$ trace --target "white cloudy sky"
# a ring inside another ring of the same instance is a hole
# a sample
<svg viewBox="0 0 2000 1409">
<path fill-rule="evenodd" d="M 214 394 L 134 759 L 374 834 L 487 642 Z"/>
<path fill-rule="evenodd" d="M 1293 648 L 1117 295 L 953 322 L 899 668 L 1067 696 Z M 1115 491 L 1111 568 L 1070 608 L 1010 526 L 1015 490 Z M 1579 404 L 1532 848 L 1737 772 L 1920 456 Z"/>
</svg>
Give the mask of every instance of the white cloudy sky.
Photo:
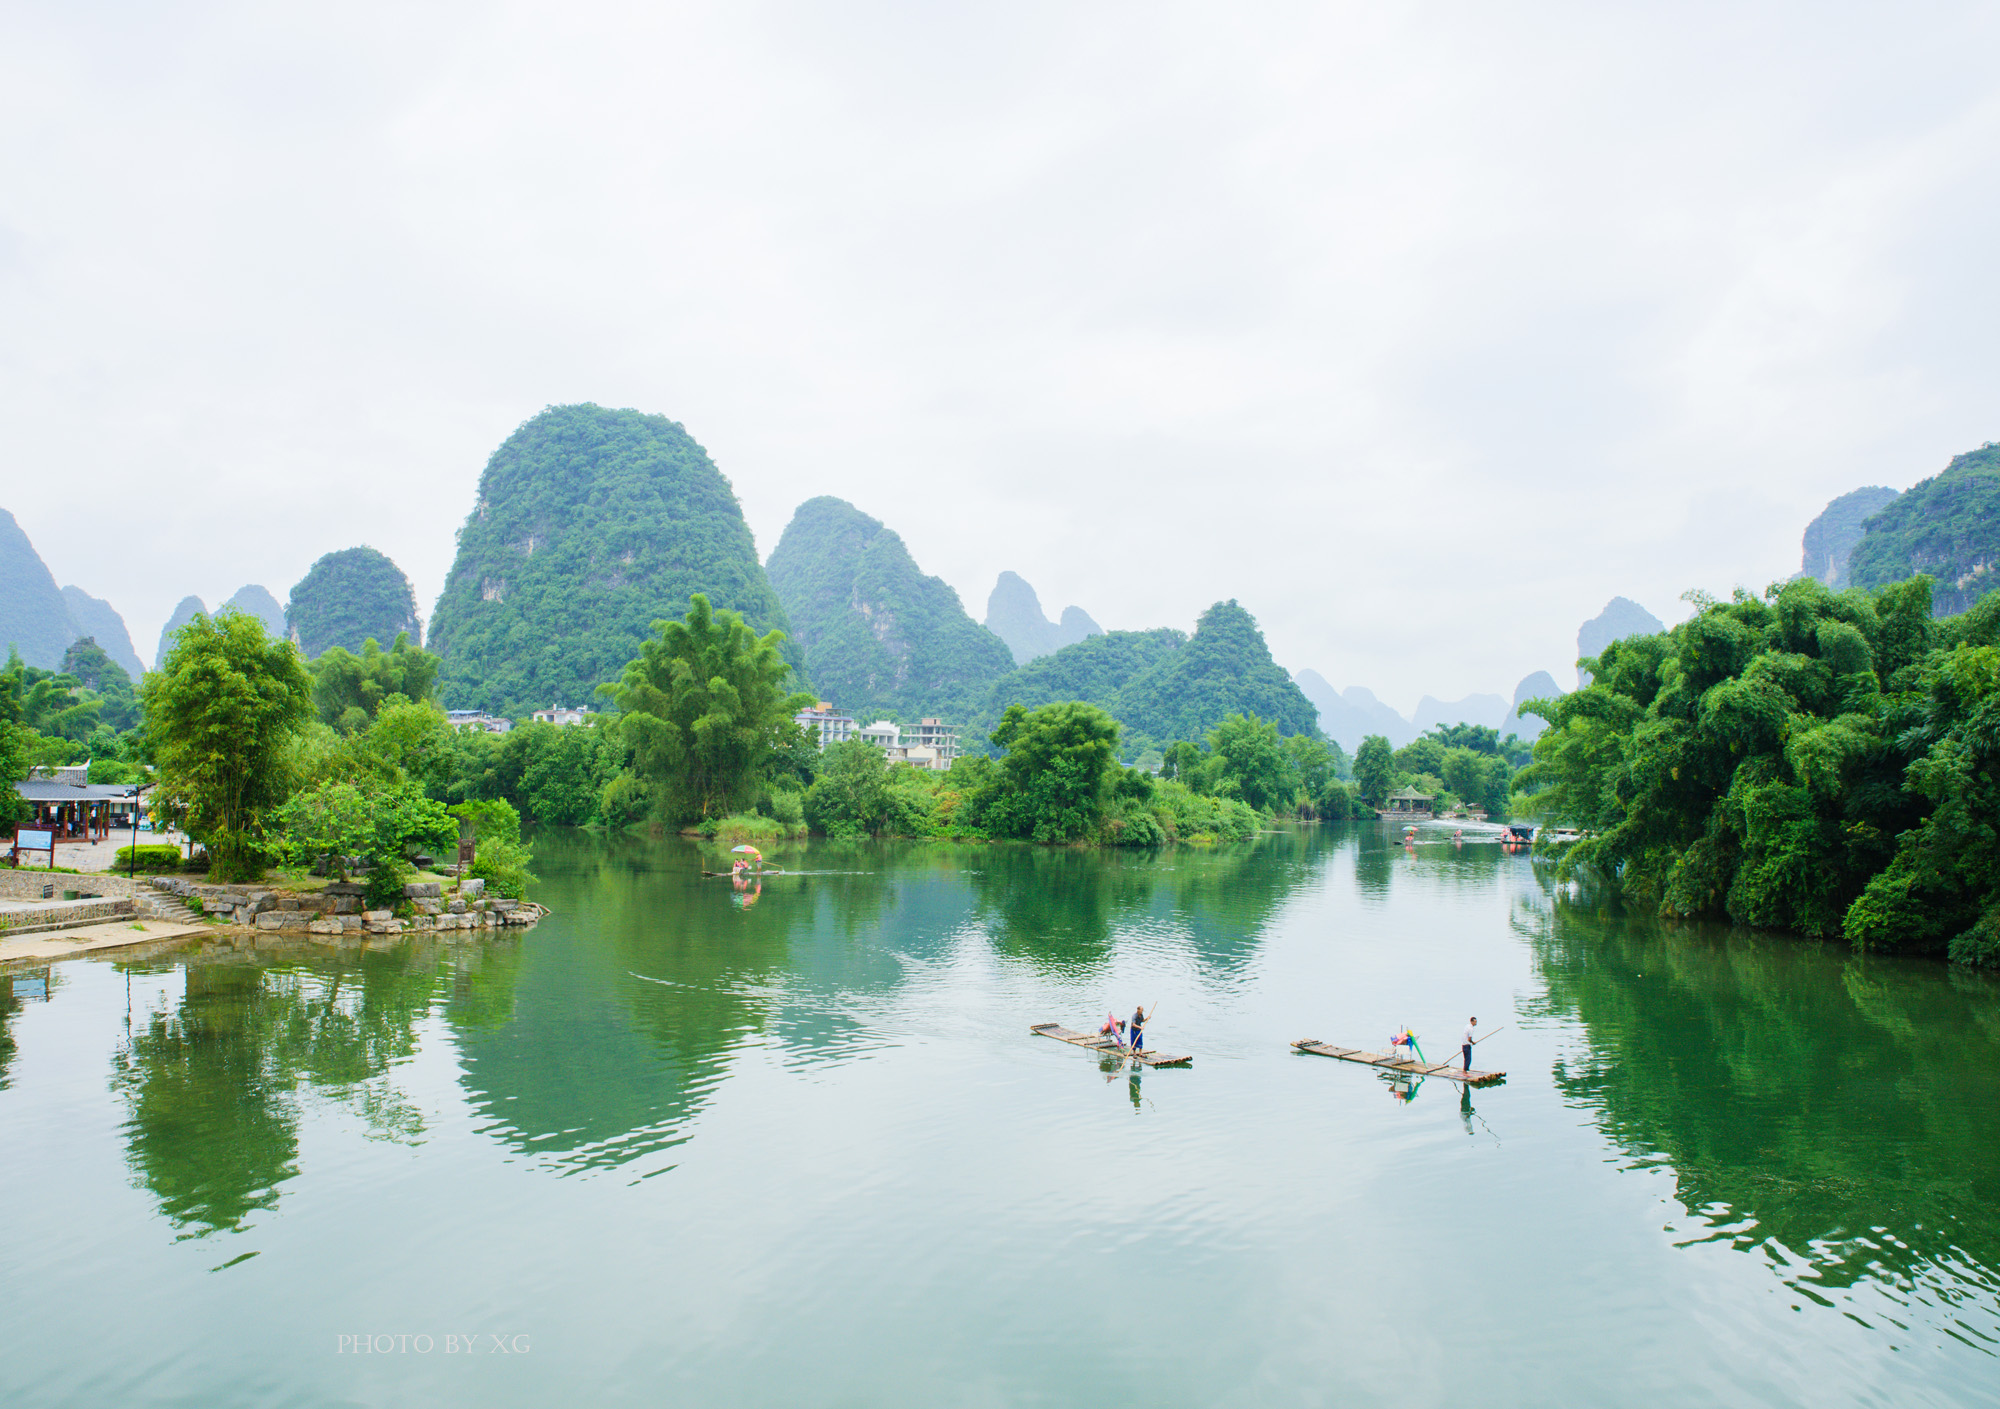
<svg viewBox="0 0 2000 1409">
<path fill-rule="evenodd" d="M 1904 487 L 2000 432 L 2000 10 L 1991 5 L 1687 4 L 655 4 L 28 4 L 0 3 L 0 493 L 59 577 L 115 602 L 145 655 L 177 598 L 263 582 L 280 597 L 320 552 L 368 541 L 406 568 L 428 614 L 487 454 L 542 405 L 582 399 L 667 413 L 687 425 L 734 483 L 765 554 L 802 498 L 833 492 L 886 520 L 977 615 L 1003 567 L 1115 628 L 1188 624 L 1213 599 L 1235 595 L 1261 619 L 1280 662 L 1371 687 L 1407 711 L 1421 693 L 1504 692 L 1539 667 L 1566 678 L 1578 622 L 1621 593 L 1671 619 L 1684 588 L 1759 587 L 1798 568 L 1800 530 L 1829 497 L 1868 482 Z"/>
</svg>

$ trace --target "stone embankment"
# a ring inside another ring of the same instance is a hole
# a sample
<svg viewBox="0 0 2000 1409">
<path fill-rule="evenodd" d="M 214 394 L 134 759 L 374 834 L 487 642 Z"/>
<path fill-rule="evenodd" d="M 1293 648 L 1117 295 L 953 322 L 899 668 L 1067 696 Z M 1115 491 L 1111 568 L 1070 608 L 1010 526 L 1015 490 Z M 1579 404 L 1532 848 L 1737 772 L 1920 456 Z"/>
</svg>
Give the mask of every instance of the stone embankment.
<svg viewBox="0 0 2000 1409">
<path fill-rule="evenodd" d="M 345 933 L 366 934 L 492 929 L 533 924 L 548 912 L 540 904 L 485 896 L 482 880 L 468 879 L 450 896 L 439 882 L 413 882 L 404 887 L 405 900 L 414 913 L 406 921 L 387 909 L 365 909 L 361 885 L 336 882 L 317 892 L 293 892 L 252 885 L 222 885 L 172 876 L 152 877 L 150 885 L 207 915 L 232 925 L 258 930 L 333 936 Z"/>
</svg>

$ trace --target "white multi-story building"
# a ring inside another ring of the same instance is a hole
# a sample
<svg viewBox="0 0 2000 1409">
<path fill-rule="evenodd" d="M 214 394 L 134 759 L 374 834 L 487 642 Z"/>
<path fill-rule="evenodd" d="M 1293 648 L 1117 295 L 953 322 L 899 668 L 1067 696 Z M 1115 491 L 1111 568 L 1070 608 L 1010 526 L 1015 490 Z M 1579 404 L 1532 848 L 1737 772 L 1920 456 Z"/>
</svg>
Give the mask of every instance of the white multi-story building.
<svg viewBox="0 0 2000 1409">
<path fill-rule="evenodd" d="M 856 737 L 887 752 L 901 748 L 901 728 L 890 720 L 882 719 L 856 730 Z"/>
<path fill-rule="evenodd" d="M 819 747 L 822 751 L 829 745 L 846 741 L 854 737 L 856 726 L 855 719 L 838 711 L 831 702 L 819 701 L 813 709 L 802 711 L 794 716 L 795 721 L 810 735 L 816 735 Z"/>
<path fill-rule="evenodd" d="M 564 726 L 582 725 L 585 721 L 588 712 L 583 709 L 553 706 L 548 709 L 534 711 L 532 717 L 534 721 Z"/>
<path fill-rule="evenodd" d="M 937 761 L 931 765 L 941 771 L 949 770 L 952 761 L 960 755 L 957 728 L 938 718 L 919 719 L 918 725 L 902 730 L 902 742 L 907 747 L 920 747 L 933 750 Z"/>
</svg>

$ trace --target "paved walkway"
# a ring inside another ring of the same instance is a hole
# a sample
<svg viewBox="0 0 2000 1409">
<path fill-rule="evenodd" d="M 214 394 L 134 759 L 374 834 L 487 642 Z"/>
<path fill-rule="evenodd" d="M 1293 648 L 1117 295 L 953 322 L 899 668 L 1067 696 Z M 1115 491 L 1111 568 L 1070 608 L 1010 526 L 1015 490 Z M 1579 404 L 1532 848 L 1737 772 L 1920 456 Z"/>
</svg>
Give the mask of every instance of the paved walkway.
<svg viewBox="0 0 2000 1409">
<path fill-rule="evenodd" d="M 211 927 L 199 924 L 172 923 L 148 919 L 129 919 L 23 937 L 12 941 L 0 940 L 0 964 L 16 961 L 43 963 L 97 951 L 147 944 L 211 932 Z"/>
<path fill-rule="evenodd" d="M 117 851 L 132 844 L 132 832 L 116 831 L 107 840 L 94 842 L 57 842 L 55 849 L 55 865 L 85 872 L 101 873 L 110 871 L 116 861 Z M 141 831 L 138 835 L 140 845 L 173 845 L 186 852 L 186 839 L 181 833 L 170 831 L 158 834 Z M 24 854 L 33 859 L 26 863 L 32 865 L 42 861 L 44 853 L 37 852 Z"/>
</svg>

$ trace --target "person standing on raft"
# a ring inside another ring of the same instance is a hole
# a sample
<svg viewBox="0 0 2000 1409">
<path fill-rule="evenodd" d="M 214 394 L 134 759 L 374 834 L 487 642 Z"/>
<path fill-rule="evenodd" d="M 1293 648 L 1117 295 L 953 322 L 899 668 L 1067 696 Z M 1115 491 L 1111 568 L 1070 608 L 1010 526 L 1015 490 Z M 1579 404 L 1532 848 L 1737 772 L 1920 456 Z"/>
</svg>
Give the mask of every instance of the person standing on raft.
<svg viewBox="0 0 2000 1409">
<path fill-rule="evenodd" d="M 1462 1055 L 1463 1059 L 1463 1070 L 1469 1072 L 1472 1050 L 1477 1040 L 1476 1029 L 1477 1021 L 1476 1016 L 1469 1018 L 1467 1027 L 1463 1035 Z"/>
<path fill-rule="evenodd" d="M 1145 1011 L 1142 1006 L 1137 1006 L 1128 1026 L 1129 1044 L 1131 1050 L 1137 1054 L 1143 1047 L 1143 1036 L 1142 1029 L 1146 1019 Z"/>
</svg>

